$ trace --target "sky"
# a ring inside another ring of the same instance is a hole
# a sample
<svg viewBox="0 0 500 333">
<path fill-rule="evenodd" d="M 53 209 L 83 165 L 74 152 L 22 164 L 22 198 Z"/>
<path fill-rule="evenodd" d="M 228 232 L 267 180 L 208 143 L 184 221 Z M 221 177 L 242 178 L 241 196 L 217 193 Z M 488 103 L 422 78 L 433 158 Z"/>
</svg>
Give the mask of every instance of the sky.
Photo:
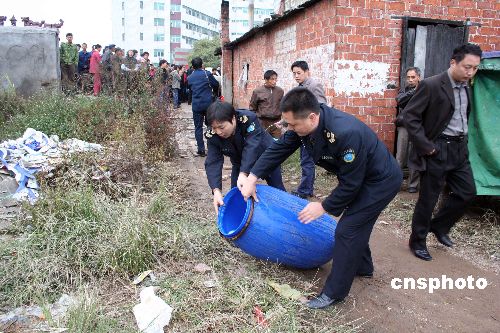
<svg viewBox="0 0 500 333">
<path fill-rule="evenodd" d="M 20 18 L 27 16 L 33 21 L 39 21 L 44 20 L 48 23 L 59 23 L 59 19 L 64 19 L 64 24 L 61 30 L 61 41 L 65 41 L 65 35 L 69 32 L 73 33 L 74 39 L 74 43 L 81 43 L 86 42 L 90 46 L 97 43 L 104 45 L 111 44 L 112 33 L 111 26 L 111 0 L 4 0 L 0 0 L 0 16 L 7 16 L 8 20 L 4 25 L 11 26 L 10 19 L 14 14 L 17 20 L 17 26 L 24 26 Z"/>
</svg>

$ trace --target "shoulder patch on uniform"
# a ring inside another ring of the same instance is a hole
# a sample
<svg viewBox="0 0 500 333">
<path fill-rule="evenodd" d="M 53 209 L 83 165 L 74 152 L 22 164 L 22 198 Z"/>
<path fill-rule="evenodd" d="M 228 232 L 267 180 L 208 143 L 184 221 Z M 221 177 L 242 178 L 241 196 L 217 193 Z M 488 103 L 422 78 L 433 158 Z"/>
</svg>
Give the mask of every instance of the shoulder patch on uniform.
<svg viewBox="0 0 500 333">
<path fill-rule="evenodd" d="M 246 123 L 248 120 L 248 116 L 244 115 L 239 117 L 239 121 L 242 123 Z"/>
<path fill-rule="evenodd" d="M 247 128 L 247 132 L 250 133 L 254 131 L 255 129 L 255 124 L 253 121 Z"/>
<path fill-rule="evenodd" d="M 214 129 L 210 129 L 206 132 L 205 133 L 205 137 L 208 139 L 212 138 L 215 133 L 213 130 Z"/>
<path fill-rule="evenodd" d="M 342 154 L 342 155 L 344 162 L 348 163 L 352 163 L 355 159 L 356 156 L 354 150 L 350 148 L 350 149 L 345 150 Z"/>
<path fill-rule="evenodd" d="M 325 129 L 324 132 L 325 139 L 329 142 L 333 144 L 336 140 L 335 135 L 334 133 L 329 131 Z"/>
</svg>

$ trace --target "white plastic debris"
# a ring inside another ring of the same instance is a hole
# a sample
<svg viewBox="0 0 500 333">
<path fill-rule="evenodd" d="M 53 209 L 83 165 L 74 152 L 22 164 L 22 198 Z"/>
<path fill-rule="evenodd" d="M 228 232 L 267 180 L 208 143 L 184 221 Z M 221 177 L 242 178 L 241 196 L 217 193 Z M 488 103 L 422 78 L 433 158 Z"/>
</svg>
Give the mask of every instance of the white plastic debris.
<svg viewBox="0 0 500 333">
<path fill-rule="evenodd" d="M 154 288 L 152 286 L 143 289 L 140 294 L 141 303 L 134 306 L 133 311 L 138 326 L 141 332 L 146 333 L 162 333 L 164 332 L 163 328 L 168 325 L 171 319 L 171 316 L 173 309 L 159 297 L 155 295 Z"/>
<path fill-rule="evenodd" d="M 12 197 L 18 201 L 29 200 L 32 204 L 39 198 L 38 185 L 36 180 L 34 174 L 41 171 L 50 172 L 57 165 L 63 162 L 64 155 L 70 154 L 76 152 L 99 152 L 104 148 L 100 145 L 76 139 L 68 139 L 61 142 L 57 135 L 48 136 L 42 132 L 27 128 L 23 136 L 15 140 L 8 140 L 0 143 L 0 169 L 7 171 L 15 178 L 19 185 L 18 189 Z"/>
</svg>

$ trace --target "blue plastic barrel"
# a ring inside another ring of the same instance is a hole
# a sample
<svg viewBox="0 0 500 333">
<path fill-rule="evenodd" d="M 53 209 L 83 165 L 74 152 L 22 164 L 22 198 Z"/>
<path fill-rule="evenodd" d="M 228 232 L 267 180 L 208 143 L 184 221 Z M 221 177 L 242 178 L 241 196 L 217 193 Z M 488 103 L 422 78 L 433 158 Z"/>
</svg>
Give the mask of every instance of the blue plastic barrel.
<svg viewBox="0 0 500 333">
<path fill-rule="evenodd" d="M 232 189 L 224 197 L 224 205 L 220 207 L 217 224 L 220 234 L 246 253 L 260 259 L 302 269 L 308 269 L 318 267 L 328 262 L 332 257 L 336 221 L 330 216 L 325 214 L 318 219 L 308 224 L 301 223 L 298 219 L 298 213 L 307 205 L 308 201 L 272 187 L 264 185 L 257 185 L 257 195 L 259 203 L 249 199 L 246 203 L 237 187 Z"/>
</svg>

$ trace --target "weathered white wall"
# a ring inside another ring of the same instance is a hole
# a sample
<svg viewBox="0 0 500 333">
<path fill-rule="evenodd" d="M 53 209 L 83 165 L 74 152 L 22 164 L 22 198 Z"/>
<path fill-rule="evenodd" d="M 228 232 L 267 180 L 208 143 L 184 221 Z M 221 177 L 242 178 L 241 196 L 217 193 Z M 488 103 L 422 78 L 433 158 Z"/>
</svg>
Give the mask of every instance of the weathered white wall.
<svg viewBox="0 0 500 333">
<path fill-rule="evenodd" d="M 348 97 L 354 93 L 358 93 L 361 97 L 366 97 L 370 95 L 377 94 L 383 95 L 386 89 L 389 73 L 390 65 L 382 62 L 371 62 L 344 60 L 337 60 L 335 63 L 335 68 L 333 78 L 335 93 L 338 95 L 344 95 Z"/>
<path fill-rule="evenodd" d="M 56 30 L 34 27 L 5 27 L 0 26 L 0 89 L 5 89 L 11 85 L 15 87 L 17 93 L 26 96 L 32 95 L 41 89 L 48 89 L 57 90 L 60 86 L 60 74 L 58 44 Z"/>
</svg>

